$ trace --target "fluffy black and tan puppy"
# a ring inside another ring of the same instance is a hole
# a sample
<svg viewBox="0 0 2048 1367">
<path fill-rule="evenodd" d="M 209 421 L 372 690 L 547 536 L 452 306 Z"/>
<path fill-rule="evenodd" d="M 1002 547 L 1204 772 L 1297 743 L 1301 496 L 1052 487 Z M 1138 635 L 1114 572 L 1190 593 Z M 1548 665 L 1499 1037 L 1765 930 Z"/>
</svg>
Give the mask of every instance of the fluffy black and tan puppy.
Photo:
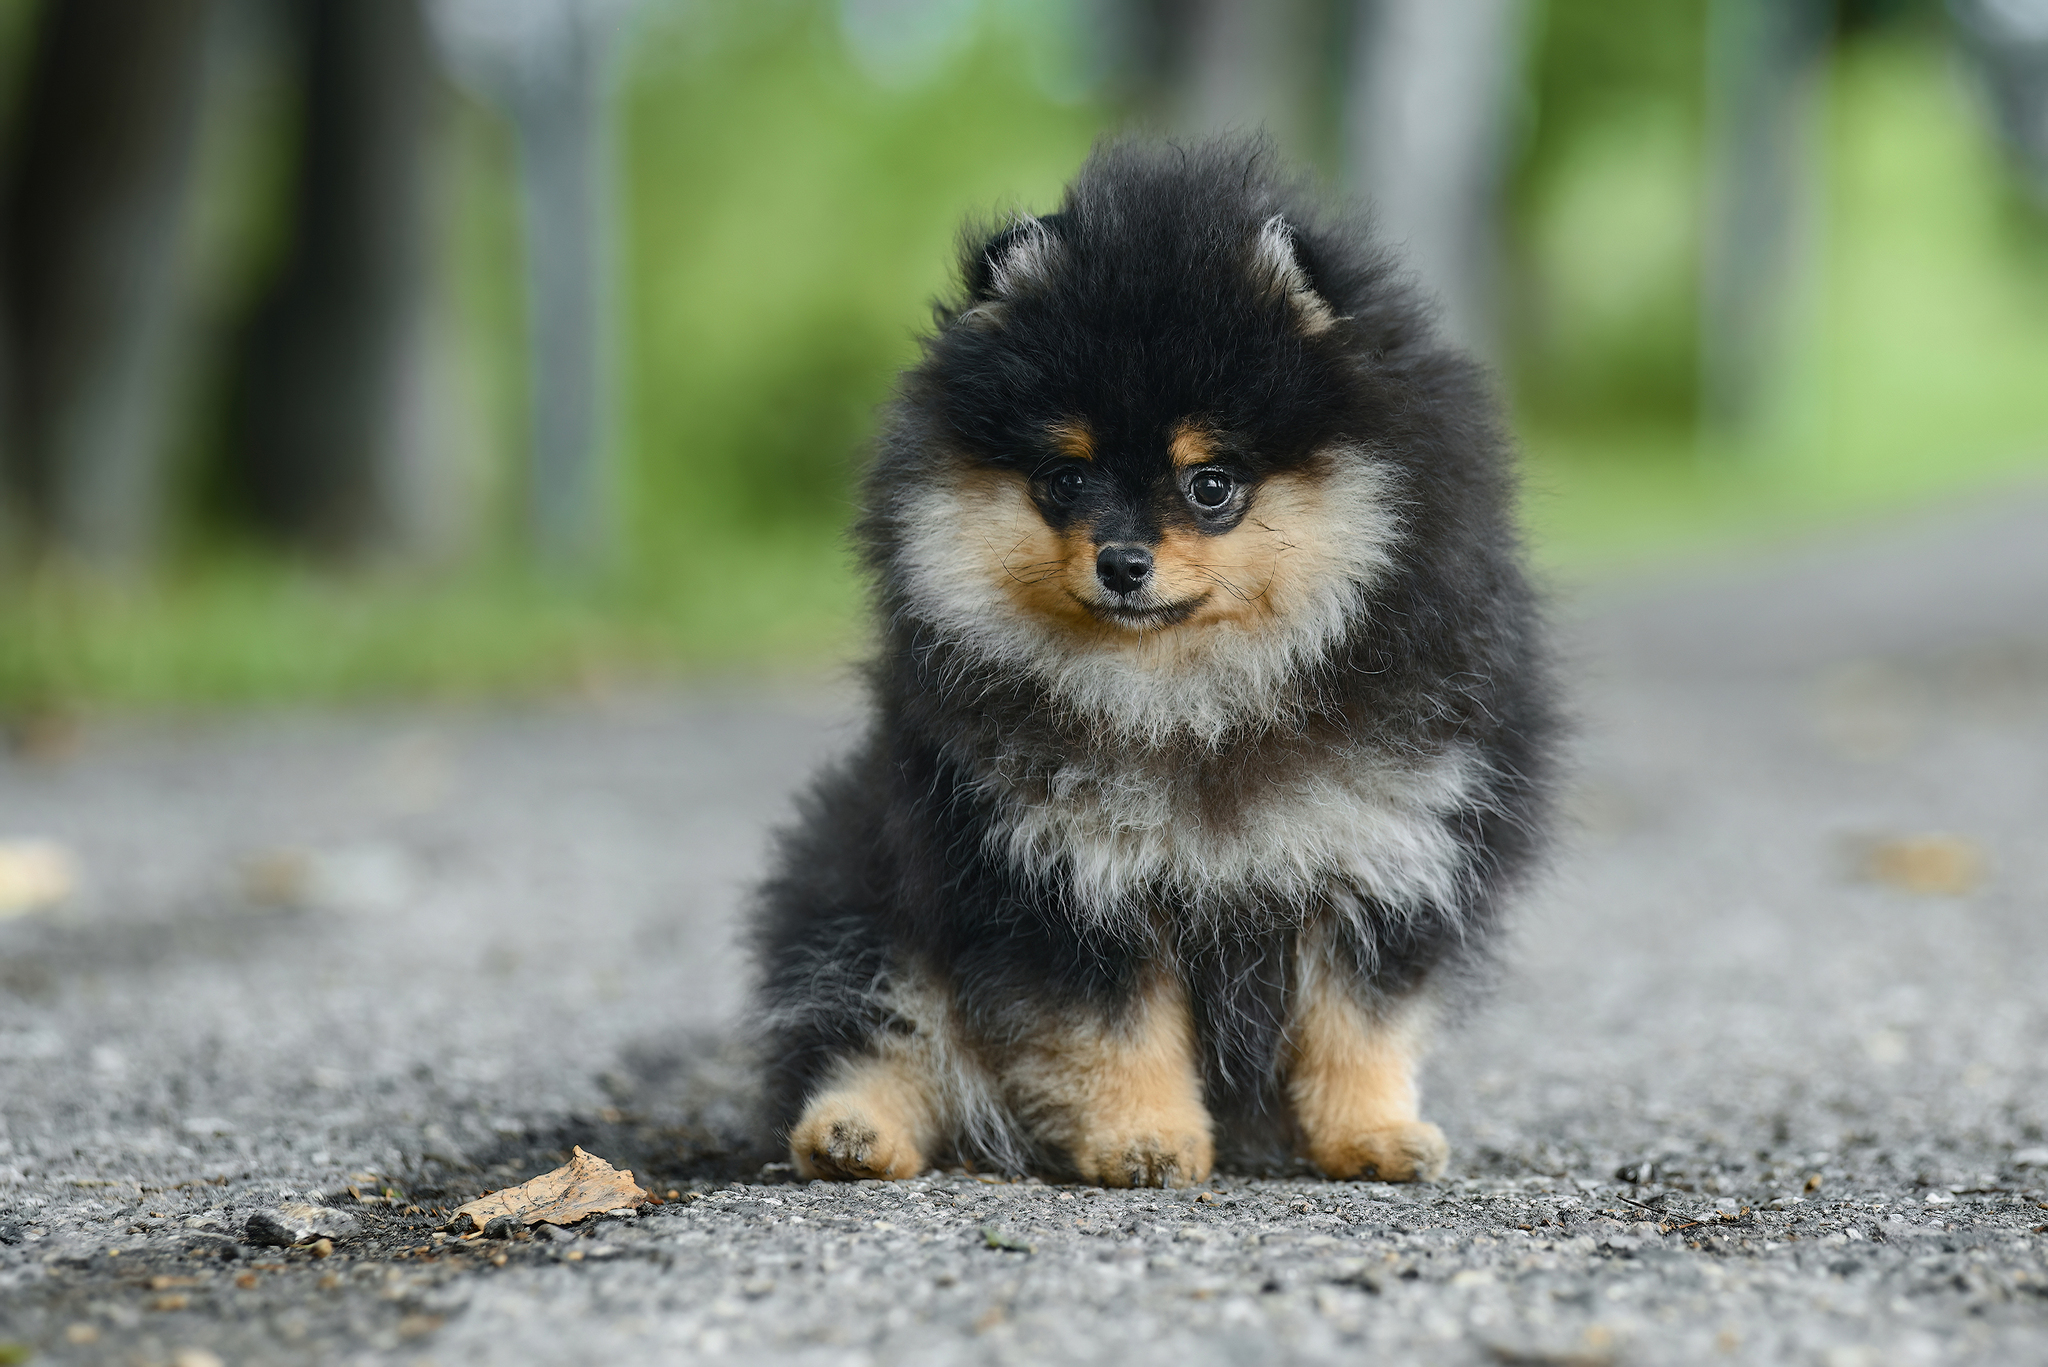
<svg viewBox="0 0 2048 1367">
<path fill-rule="evenodd" d="M 1447 1161 L 1443 1134 L 1419 1115 L 1416 1070 L 1433 1015 L 1482 955 L 1504 895 L 1537 854 L 1550 728 L 1531 596 L 1518 561 L 1508 452 L 1480 374 L 1440 344 L 1389 262 L 1348 223 L 1321 215 L 1255 145 L 1124 146 L 1097 151 L 1055 212 L 970 243 L 963 281 L 890 410 L 866 484 L 860 538 L 875 585 L 881 648 L 872 668 L 873 723 L 855 753 L 818 780 L 764 890 L 755 932 L 772 1107 L 799 1172 L 816 1178 L 908 1177 L 949 1156 L 1114 1185 L 1181 1184 L 1207 1176 L 1219 1148 L 1249 1156 L 1284 1141 L 1332 1177 L 1435 1178 Z"/>
</svg>

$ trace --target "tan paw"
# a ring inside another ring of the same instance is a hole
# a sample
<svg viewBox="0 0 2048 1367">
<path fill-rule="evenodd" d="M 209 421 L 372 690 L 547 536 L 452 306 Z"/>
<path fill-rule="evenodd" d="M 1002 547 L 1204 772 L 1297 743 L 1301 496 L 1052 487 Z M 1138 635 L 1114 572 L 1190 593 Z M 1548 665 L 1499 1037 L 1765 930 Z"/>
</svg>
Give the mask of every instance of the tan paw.
<svg viewBox="0 0 2048 1367">
<path fill-rule="evenodd" d="M 799 1174 L 807 1179 L 849 1180 L 872 1179 L 899 1180 L 915 1176 L 926 1168 L 925 1159 L 908 1137 L 842 1098 L 827 1096 L 812 1103 L 790 1135 L 790 1157 Z"/>
<path fill-rule="evenodd" d="M 1365 1132 L 1319 1148 L 1310 1157 L 1327 1176 L 1336 1179 L 1370 1179 L 1393 1182 L 1421 1180 L 1434 1182 L 1444 1174 L 1448 1158 L 1448 1145 L 1439 1127 L 1426 1122 L 1414 1121 Z"/>
<path fill-rule="evenodd" d="M 1171 1134 L 1140 1133 L 1096 1136 L 1078 1146 L 1072 1157 L 1077 1174 L 1086 1182 L 1109 1187 L 1183 1187 L 1208 1179 L 1213 1165 L 1213 1144 L 1205 1133 Z"/>
</svg>

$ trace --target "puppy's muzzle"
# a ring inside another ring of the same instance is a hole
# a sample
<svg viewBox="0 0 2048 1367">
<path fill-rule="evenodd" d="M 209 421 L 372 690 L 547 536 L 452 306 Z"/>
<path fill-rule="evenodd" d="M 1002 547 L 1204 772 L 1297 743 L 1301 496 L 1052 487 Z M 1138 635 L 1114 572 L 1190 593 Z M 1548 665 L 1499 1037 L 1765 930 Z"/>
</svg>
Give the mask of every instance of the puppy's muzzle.
<svg viewBox="0 0 2048 1367">
<path fill-rule="evenodd" d="M 1143 546 L 1127 544 L 1108 544 L 1099 550 L 1096 562 L 1097 577 L 1102 586 L 1112 594 L 1125 595 L 1135 593 L 1146 586 L 1152 574 L 1154 561 L 1151 552 Z"/>
</svg>

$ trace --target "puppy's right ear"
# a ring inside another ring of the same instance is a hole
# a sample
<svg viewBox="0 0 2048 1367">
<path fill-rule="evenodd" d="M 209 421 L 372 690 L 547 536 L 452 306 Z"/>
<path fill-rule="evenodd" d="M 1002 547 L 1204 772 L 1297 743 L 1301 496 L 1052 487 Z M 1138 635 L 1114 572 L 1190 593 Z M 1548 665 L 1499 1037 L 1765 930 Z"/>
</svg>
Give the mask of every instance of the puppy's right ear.
<svg viewBox="0 0 2048 1367">
<path fill-rule="evenodd" d="M 1325 332 L 1335 324 L 1337 319 L 1327 300 L 1317 291 L 1302 261 L 1295 231 L 1281 215 L 1275 215 L 1263 224 L 1254 249 L 1255 267 L 1275 291 L 1284 296 L 1296 316 L 1303 331 L 1312 336 Z"/>
<path fill-rule="evenodd" d="M 1056 213 L 1043 218 L 1026 215 L 987 241 L 968 265 L 966 284 L 975 306 L 995 305 L 1012 300 L 1046 283 L 1057 266 L 1063 247 L 1057 229 L 1062 217 Z"/>
</svg>

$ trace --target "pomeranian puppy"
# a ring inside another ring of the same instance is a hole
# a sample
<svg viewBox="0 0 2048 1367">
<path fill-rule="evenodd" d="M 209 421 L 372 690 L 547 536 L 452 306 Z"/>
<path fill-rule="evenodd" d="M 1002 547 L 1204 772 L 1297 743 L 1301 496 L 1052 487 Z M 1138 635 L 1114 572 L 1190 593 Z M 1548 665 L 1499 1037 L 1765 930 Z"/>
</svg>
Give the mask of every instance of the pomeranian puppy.
<svg viewBox="0 0 2048 1367">
<path fill-rule="evenodd" d="M 1427 313 L 1357 224 L 1327 213 L 1254 142 L 1188 148 L 1125 143 L 1097 150 L 1053 213 L 968 238 L 960 296 L 935 308 L 936 328 L 890 406 L 866 482 L 858 539 L 873 581 L 880 650 L 871 667 L 872 723 L 853 755 L 821 775 L 782 841 L 753 926 L 770 1107 L 799 1173 L 810 1178 L 906 1178 L 947 1159 L 1118 1186 L 1181 1185 L 1288 1147 L 1332 1178 L 1436 1179 L 1446 1167 L 1446 1139 L 1418 1110 L 1417 1068 L 1433 1021 L 1476 975 L 1504 898 L 1539 853 L 1552 723 L 1532 596 L 1519 561 L 1508 447 L 1481 373 L 1435 340 Z"/>
</svg>

